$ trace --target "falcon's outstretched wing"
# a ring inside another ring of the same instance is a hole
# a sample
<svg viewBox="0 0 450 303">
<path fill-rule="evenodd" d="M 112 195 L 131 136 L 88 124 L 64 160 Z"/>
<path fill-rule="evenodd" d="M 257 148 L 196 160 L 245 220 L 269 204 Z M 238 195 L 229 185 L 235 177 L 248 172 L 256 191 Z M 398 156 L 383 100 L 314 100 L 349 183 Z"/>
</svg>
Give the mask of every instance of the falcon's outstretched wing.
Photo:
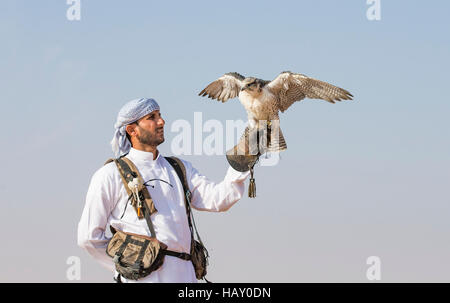
<svg viewBox="0 0 450 303">
<path fill-rule="evenodd" d="M 276 96 L 278 96 L 279 109 L 283 112 L 295 102 L 304 99 L 305 97 L 313 99 L 320 99 L 325 100 L 331 103 L 335 103 L 335 101 L 348 100 L 352 100 L 353 95 L 349 92 L 343 89 L 322 81 L 311 78 L 301 74 L 298 74 L 287 71 L 282 73 L 268 84 L 267 85 L 268 89 Z"/>
<path fill-rule="evenodd" d="M 234 73 L 229 73 L 225 74 L 210 84 L 204 89 L 199 93 L 199 96 L 208 96 L 208 98 L 216 99 L 220 101 L 225 102 L 229 99 L 237 97 L 242 87 L 242 81 L 246 78 L 241 75 L 237 73 L 233 72 Z"/>
</svg>

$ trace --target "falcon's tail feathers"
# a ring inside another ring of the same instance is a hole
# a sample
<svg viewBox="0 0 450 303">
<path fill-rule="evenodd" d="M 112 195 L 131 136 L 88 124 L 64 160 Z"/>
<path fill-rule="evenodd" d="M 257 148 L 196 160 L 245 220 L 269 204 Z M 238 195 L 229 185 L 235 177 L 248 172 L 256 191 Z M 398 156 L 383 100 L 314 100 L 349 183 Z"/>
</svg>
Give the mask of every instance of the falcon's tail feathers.
<svg viewBox="0 0 450 303">
<path fill-rule="evenodd" d="M 287 149 L 287 145 L 280 127 L 279 126 L 277 127 L 273 125 L 270 132 L 268 140 L 269 144 L 268 145 L 267 152 L 277 152 L 282 151 Z"/>
</svg>

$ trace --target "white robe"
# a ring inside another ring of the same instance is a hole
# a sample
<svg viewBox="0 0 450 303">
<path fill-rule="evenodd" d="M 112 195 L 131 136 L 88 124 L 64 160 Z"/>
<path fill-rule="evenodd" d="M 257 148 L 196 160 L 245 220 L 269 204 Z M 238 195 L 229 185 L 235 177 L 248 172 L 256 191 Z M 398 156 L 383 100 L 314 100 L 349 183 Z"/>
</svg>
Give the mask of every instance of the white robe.
<svg viewBox="0 0 450 303">
<path fill-rule="evenodd" d="M 87 193 L 86 202 L 78 227 L 78 244 L 103 265 L 115 272 L 114 264 L 105 251 L 109 238 L 105 235 L 107 223 L 121 231 L 150 236 L 150 232 L 145 219 L 139 220 L 134 208 L 127 202 L 128 196 L 115 163 L 113 162 L 100 168 L 93 176 Z M 163 179 L 148 182 L 148 189 L 157 210 L 151 217 L 157 239 L 166 244 L 169 250 L 190 253 L 190 247 L 191 237 L 186 214 L 183 187 L 174 169 L 159 152 L 157 158 L 153 161 L 153 153 L 141 151 L 132 148 L 127 156 L 137 167 L 145 181 L 152 179 Z M 244 183 L 250 172 L 241 173 L 229 167 L 224 180 L 217 184 L 209 180 L 198 172 L 189 162 L 182 160 L 186 168 L 186 172 L 189 188 L 192 193 L 192 208 L 199 210 L 217 212 L 226 211 L 241 198 L 245 190 Z M 166 256 L 163 265 L 157 270 L 137 282 L 167 282 L 171 283 L 188 282 L 193 283 L 197 282 L 192 262 L 183 260 L 176 257 Z M 126 280 L 122 277 L 122 282 L 136 282 Z"/>
</svg>

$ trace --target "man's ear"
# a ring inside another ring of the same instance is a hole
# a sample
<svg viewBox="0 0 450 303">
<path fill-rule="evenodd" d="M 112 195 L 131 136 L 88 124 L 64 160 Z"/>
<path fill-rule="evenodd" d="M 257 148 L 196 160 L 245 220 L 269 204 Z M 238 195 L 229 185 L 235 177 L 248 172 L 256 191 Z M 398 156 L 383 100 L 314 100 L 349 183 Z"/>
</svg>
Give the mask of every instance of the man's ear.
<svg viewBox="0 0 450 303">
<path fill-rule="evenodd" d="M 127 125 L 125 129 L 128 135 L 131 137 L 136 135 L 136 128 L 137 124 L 134 123 L 132 124 Z"/>
</svg>

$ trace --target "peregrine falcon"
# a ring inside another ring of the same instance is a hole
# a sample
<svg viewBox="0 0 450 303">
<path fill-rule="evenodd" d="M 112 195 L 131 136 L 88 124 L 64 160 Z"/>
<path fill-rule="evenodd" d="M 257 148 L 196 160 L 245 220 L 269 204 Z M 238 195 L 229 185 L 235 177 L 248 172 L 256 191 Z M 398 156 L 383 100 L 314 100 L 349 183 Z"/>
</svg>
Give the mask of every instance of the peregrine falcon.
<svg viewBox="0 0 450 303">
<path fill-rule="evenodd" d="M 348 91 L 325 82 L 311 78 L 302 74 L 293 73 L 289 71 L 281 72 L 273 81 L 268 81 L 252 77 L 245 77 L 235 72 L 225 74 L 211 83 L 199 93 L 199 96 L 204 96 L 224 102 L 232 98 L 238 97 L 248 114 L 248 123 L 249 129 L 253 129 L 257 126 L 259 121 L 263 120 L 278 126 L 278 142 L 271 142 L 268 150 L 273 151 L 278 151 L 285 150 L 287 147 L 279 125 L 279 111 L 284 112 L 295 102 L 306 98 L 326 100 L 331 103 L 343 100 L 352 100 L 353 95 Z"/>
</svg>

